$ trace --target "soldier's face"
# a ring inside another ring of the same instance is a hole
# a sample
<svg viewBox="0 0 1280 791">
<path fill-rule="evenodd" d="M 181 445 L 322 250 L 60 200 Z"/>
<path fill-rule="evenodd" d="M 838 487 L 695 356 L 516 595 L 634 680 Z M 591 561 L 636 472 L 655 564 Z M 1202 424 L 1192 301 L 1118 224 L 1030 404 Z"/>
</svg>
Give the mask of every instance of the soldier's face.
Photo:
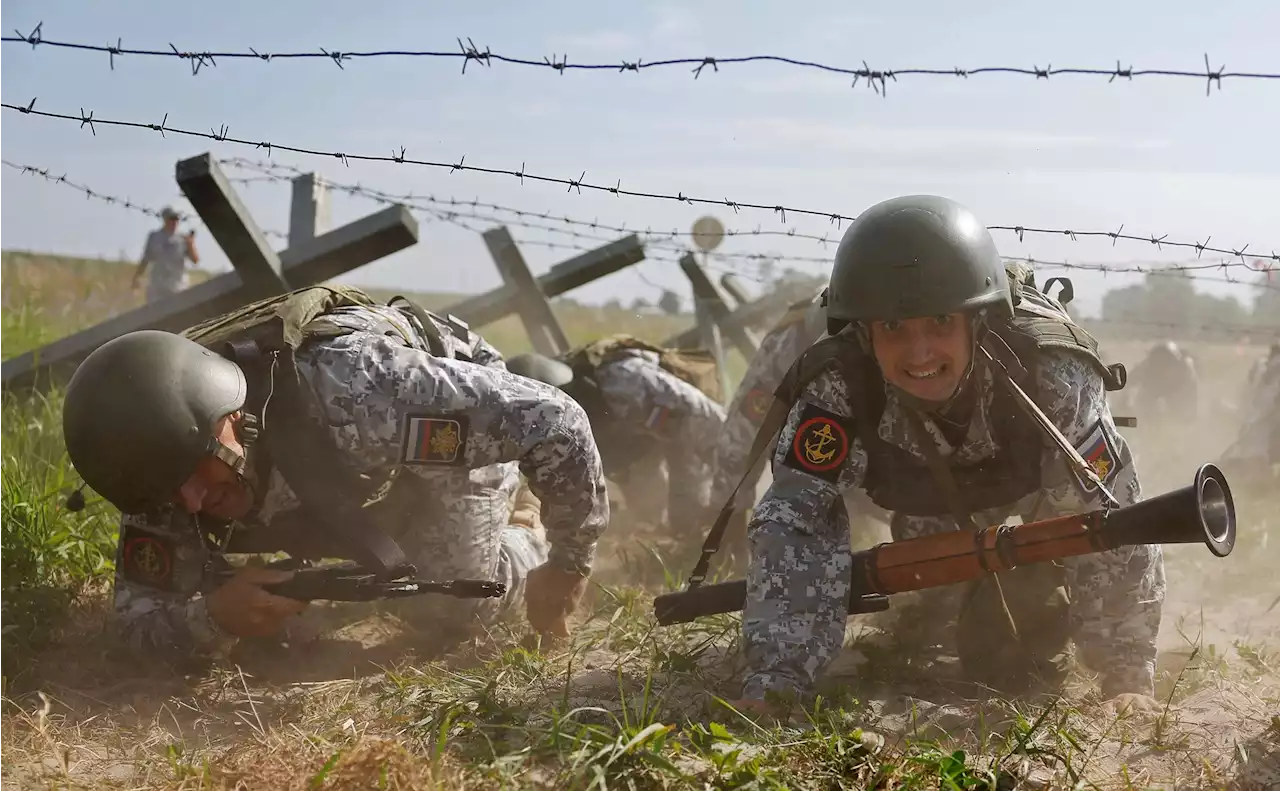
<svg viewBox="0 0 1280 791">
<path fill-rule="evenodd" d="M 972 352 L 970 327 L 963 314 L 955 313 L 941 316 L 871 323 L 869 328 L 873 351 L 884 379 L 912 396 L 927 401 L 944 402 L 956 392 L 970 363 Z"/>
<path fill-rule="evenodd" d="M 253 492 L 229 465 L 212 455 L 201 460 L 195 471 L 181 487 L 175 497 L 176 503 L 190 514 L 203 513 L 215 518 L 229 520 L 241 518 L 247 514 L 253 503 Z M 238 453 L 243 454 L 244 450 L 235 434 L 232 420 L 237 416 L 229 416 L 222 419 L 215 430 L 220 442 Z"/>
</svg>

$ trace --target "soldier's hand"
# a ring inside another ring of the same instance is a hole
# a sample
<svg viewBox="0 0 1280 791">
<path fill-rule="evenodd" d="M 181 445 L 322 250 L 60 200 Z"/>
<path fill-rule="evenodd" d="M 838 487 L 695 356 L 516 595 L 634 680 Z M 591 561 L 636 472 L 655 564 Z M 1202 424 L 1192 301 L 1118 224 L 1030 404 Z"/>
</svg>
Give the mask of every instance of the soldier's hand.
<svg viewBox="0 0 1280 791">
<path fill-rule="evenodd" d="M 1102 703 L 1103 711 L 1112 717 L 1137 716 L 1141 717 L 1155 715 L 1162 711 L 1163 705 L 1155 699 L 1147 695 L 1135 693 L 1122 693 Z"/>
<path fill-rule="evenodd" d="M 588 578 L 577 573 L 561 570 L 545 563 L 529 572 L 526 582 L 527 617 L 531 626 L 540 634 L 561 637 L 569 637 L 568 618 L 576 609 L 586 589 Z"/>
<path fill-rule="evenodd" d="M 224 584 L 207 596 L 206 606 L 209 616 L 222 630 L 238 637 L 266 637 L 280 632 L 288 618 L 301 612 L 308 603 L 272 594 L 263 589 L 261 585 L 285 582 L 293 576 L 293 572 L 255 567 L 246 567 L 239 570 Z"/>
</svg>

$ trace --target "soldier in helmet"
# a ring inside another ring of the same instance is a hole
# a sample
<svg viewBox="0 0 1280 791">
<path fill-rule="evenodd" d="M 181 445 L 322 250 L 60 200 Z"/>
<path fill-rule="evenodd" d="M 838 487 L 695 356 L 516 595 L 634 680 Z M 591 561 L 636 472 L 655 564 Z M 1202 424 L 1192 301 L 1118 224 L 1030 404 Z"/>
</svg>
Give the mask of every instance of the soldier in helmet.
<svg viewBox="0 0 1280 791">
<path fill-rule="evenodd" d="M 414 618 L 443 640 L 466 638 L 478 625 L 526 606 L 529 623 L 540 632 L 563 636 L 591 571 L 597 540 L 608 523 L 608 504 L 600 462 L 582 409 L 553 388 L 509 374 L 496 350 L 456 319 L 437 317 L 412 304 L 381 304 L 355 288 L 315 287 L 268 299 L 177 334 L 155 331 L 132 332 L 102 345 L 81 363 L 65 391 L 64 430 L 69 457 L 85 482 L 123 512 L 116 562 L 115 607 L 120 627 L 132 645 L 155 652 L 175 647 L 196 655 L 218 652 L 242 637 L 275 635 L 304 604 L 270 593 L 262 586 L 288 579 L 290 572 L 248 566 L 232 572 L 223 553 L 283 551 L 300 558 L 346 557 L 383 572 L 413 563 L 422 578 L 495 580 L 508 585 L 504 598 L 460 601 L 433 594 L 413 598 Z M 545 533 L 509 526 L 508 514 L 521 472 L 540 499 Z"/>
<path fill-rule="evenodd" d="M 1182 425 L 1196 419 L 1199 411 L 1198 376 L 1193 357 L 1173 341 L 1166 341 L 1154 345 L 1140 364 L 1130 372 L 1128 388 L 1133 389 L 1129 396 L 1134 407 L 1152 423 L 1159 425 Z"/>
<path fill-rule="evenodd" d="M 667 480 L 667 522 L 673 536 L 697 536 L 708 504 L 714 450 L 726 415 L 722 407 L 689 380 L 674 373 L 668 361 L 683 353 L 657 348 L 631 338 L 605 339 L 565 355 L 571 364 L 532 353 L 513 356 L 507 363 L 509 371 L 550 384 L 569 394 L 585 409 L 603 460 L 606 475 L 622 484 L 624 495 L 635 490 L 627 479 L 635 466 L 658 455 L 665 461 Z"/>
<path fill-rule="evenodd" d="M 787 376 L 794 398 L 777 443 L 772 484 L 754 512 L 750 527 L 751 553 L 743 626 L 746 675 L 740 706 L 762 713 L 772 710 L 771 695 L 808 696 L 843 644 L 851 562 L 843 491 L 858 487 L 891 513 L 894 540 L 1000 522 L 1015 514 L 1029 520 L 1137 501 L 1141 488 L 1128 446 L 1116 430 L 1105 392 L 1121 386 L 1115 371 L 1103 366 L 1092 338 L 1072 322 L 1060 303 L 1039 292 L 1025 272 L 1011 278 L 986 228 L 965 208 L 942 197 L 909 195 L 868 208 L 847 230 L 837 252 L 828 294 L 828 338 L 817 343 Z M 1157 633 L 1165 585 L 1160 547 L 1146 545 L 1064 560 L 1064 568 L 1036 563 L 1027 578 L 1003 572 L 952 594 L 956 615 L 955 647 L 969 676 L 995 686 L 1028 682 L 1038 675 L 1061 677 L 1061 654 L 1073 641 L 1083 661 L 1101 676 L 1101 693 L 1116 706 L 1152 707 Z M 1030 420 L 1010 383 L 1015 381 L 1057 428 L 1058 436 Z"/>
</svg>

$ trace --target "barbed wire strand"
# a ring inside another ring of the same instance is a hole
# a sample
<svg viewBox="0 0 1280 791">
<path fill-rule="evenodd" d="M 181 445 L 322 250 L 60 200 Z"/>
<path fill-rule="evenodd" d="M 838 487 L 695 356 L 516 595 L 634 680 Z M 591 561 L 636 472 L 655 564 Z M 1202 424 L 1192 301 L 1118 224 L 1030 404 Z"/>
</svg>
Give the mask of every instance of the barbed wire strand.
<svg viewBox="0 0 1280 791">
<path fill-rule="evenodd" d="M 437 221 L 453 224 L 476 233 L 484 231 L 467 224 L 467 220 L 488 222 L 497 225 L 537 230 L 564 235 L 575 239 L 606 244 L 617 240 L 613 237 L 586 233 L 563 227 L 521 219 L 521 216 L 546 216 L 508 207 L 501 207 L 502 210 L 519 216 L 512 218 L 454 208 L 438 209 L 431 206 L 457 206 L 472 205 L 472 201 L 448 200 L 429 198 L 415 198 L 410 195 L 398 196 L 352 185 L 323 182 L 336 191 L 387 205 L 402 205 L 419 215 Z M 689 251 L 689 247 L 670 241 L 671 234 L 598 224 L 599 229 L 624 233 L 633 233 L 640 237 L 648 250 L 656 249 L 681 254 Z M 725 263 L 732 262 L 759 263 L 776 259 L 778 255 L 767 253 L 733 253 L 713 251 L 707 254 L 711 259 Z M 287 178 L 272 176 L 232 177 L 230 181 L 248 186 L 266 182 L 289 182 Z M 814 263 L 830 266 L 830 257 L 787 256 L 787 263 Z M 585 227 L 588 223 L 565 217 L 549 219 Z M 567 246 L 564 249 L 589 250 L 589 247 Z"/>
<path fill-rule="evenodd" d="M 55 177 L 49 168 L 0 160 L 0 164 L 25 174 L 37 176 L 47 181 L 76 191 L 93 200 L 156 218 L 162 219 L 161 211 L 71 180 L 65 175 Z M 483 230 L 472 227 L 449 212 L 437 212 L 421 207 L 412 207 L 420 214 L 427 215 L 429 219 L 450 223 L 478 234 Z M 719 267 L 718 271 L 725 271 L 758 280 L 759 278 L 740 269 Z M 267 236 L 287 240 L 287 233 L 267 228 L 264 232 Z M 616 241 L 608 237 L 592 237 L 588 235 L 573 233 L 577 237 L 605 242 Z M 179 212 L 179 220 L 185 222 L 198 219 L 197 215 Z M 648 255 L 648 259 L 676 263 L 677 258 Z M 521 239 L 519 243 L 537 246 L 550 246 L 537 240 Z M 490 218 L 478 214 L 466 216 L 473 219 L 487 219 L 502 224 L 501 218 Z M 558 249 L 569 249 L 580 251 L 591 249 L 586 247 L 568 248 L 560 245 Z M 669 247 L 665 249 L 681 251 L 677 248 Z M 530 224 L 534 228 L 540 227 Z"/>
<path fill-rule="evenodd" d="M 545 221 L 618 233 L 636 233 L 644 237 L 662 241 L 693 238 L 697 235 L 690 231 L 657 231 L 647 228 L 643 231 L 623 225 L 613 225 L 544 212 L 534 212 L 504 205 L 474 200 L 405 194 L 394 194 L 361 185 L 334 181 L 318 176 L 320 182 L 336 191 L 384 203 L 398 203 L 413 207 L 424 203 L 447 208 L 446 213 L 599 241 L 611 241 L 608 237 L 593 236 L 542 223 L 531 222 L 525 219 L 530 217 Z M 308 172 L 294 166 L 251 161 L 239 158 L 227 158 L 218 162 L 232 168 L 259 172 L 260 176 L 232 178 L 234 182 L 249 184 L 262 182 L 287 183 L 294 177 Z M 1244 260 L 1161 265 L 1157 267 L 1137 265 L 1123 270 L 1112 264 L 1097 265 L 1109 271 L 1147 272 L 1157 268 L 1184 271 L 1210 270 L 1241 267 L 1270 274 L 1270 268 L 1264 263 L 1258 266 L 1250 266 Z M 740 254 L 711 251 L 709 256 L 745 260 L 766 260 L 785 257 L 786 262 L 832 264 L 832 256 L 777 255 L 766 253 Z M 811 240 L 821 244 L 825 249 L 833 240 L 827 237 L 797 232 L 794 228 L 786 231 L 757 230 L 724 230 L 725 237 L 786 237 Z M 486 209 L 515 216 L 515 220 L 461 211 L 465 207 Z"/>
<path fill-rule="evenodd" d="M 158 219 L 163 219 L 162 211 L 136 202 L 129 198 L 106 193 L 86 185 L 75 182 L 69 179 L 66 173 L 56 177 L 48 168 L 11 162 L 7 160 L 0 160 L 1 165 L 21 172 L 39 177 L 51 183 L 66 187 L 85 195 L 86 199 L 97 201 Z M 198 215 L 177 211 L 180 222 L 188 222 L 199 219 Z M 265 235 L 280 238 L 287 238 L 287 234 L 276 230 L 264 230 Z"/>
<path fill-rule="evenodd" d="M 862 82 L 878 95 L 887 96 L 887 83 L 906 77 L 947 77 L 959 79 L 997 75 L 1029 76 L 1037 82 L 1059 76 L 1106 77 L 1108 83 L 1142 77 L 1165 77 L 1204 80 L 1206 96 L 1226 79 L 1265 80 L 1280 79 L 1280 73 L 1227 71 L 1224 63 L 1214 70 L 1207 53 L 1203 53 L 1204 70 L 1124 67 L 1118 58 L 1114 68 L 1071 66 L 1054 68 L 1052 64 L 1024 66 L 1008 65 L 939 68 L 935 67 L 874 68 L 864 59 L 861 66 L 839 66 L 780 55 L 706 56 L 628 60 L 624 58 L 611 62 L 570 62 L 568 53 L 537 58 L 509 55 L 478 47 L 470 37 L 465 44 L 459 36 L 456 50 L 343 50 L 321 47 L 306 51 L 259 51 L 252 47 L 242 50 L 182 50 L 172 43 L 162 49 L 124 47 L 120 36 L 114 45 L 44 39 L 41 21 L 28 35 L 15 30 L 13 35 L 0 38 L 5 43 L 107 54 L 107 66 L 114 71 L 116 57 L 131 56 L 171 58 L 189 63 L 193 77 L 204 67 L 216 67 L 218 59 L 269 63 L 282 60 L 325 60 L 344 70 L 344 64 L 357 59 L 394 58 L 462 59 L 461 73 L 465 75 L 468 65 L 474 62 L 488 68 L 497 63 L 553 70 L 562 76 L 569 71 L 590 71 L 620 74 L 675 67 L 689 67 L 695 81 L 708 69 L 717 74 L 722 66 L 756 63 L 770 63 L 852 77 L 851 89 Z"/>
<path fill-rule="evenodd" d="M 730 208 L 736 214 L 743 209 L 771 211 L 785 223 L 787 213 L 824 218 L 838 227 L 855 217 L 833 212 L 693 196 L 623 189 L 618 180 L 613 187 L 586 182 L 586 170 L 576 179 L 527 173 L 523 163 L 519 171 L 465 164 L 465 154 L 456 164 L 409 158 L 404 147 L 390 156 L 326 151 L 232 137 L 226 124 L 206 132 L 169 127 L 167 112 L 159 124 L 99 118 L 81 108 L 78 116 L 33 109 L 37 99 L 33 98 L 26 106 L 0 102 L 0 107 L 25 114 L 79 123 L 82 129 L 87 126 L 95 137 L 97 124 L 154 131 L 162 135 L 169 133 L 268 150 L 268 155 L 275 150 L 336 159 L 348 165 L 350 161 L 386 162 L 460 171 L 517 177 L 522 185 L 526 180 L 566 186 L 568 192 L 587 190 L 622 196 L 674 201 L 692 205 L 714 205 Z M 1149 243 L 1161 250 L 1164 246 L 1195 249 L 1198 257 L 1206 251 L 1235 256 L 1247 264 L 1245 256 L 1249 243 L 1238 249 L 1209 246 L 1208 242 L 1188 242 L 1168 240 L 1166 236 L 1140 236 L 1123 233 L 1123 225 L 1116 231 L 1081 231 L 1020 226 L 992 225 L 988 229 L 1015 233 L 1022 241 L 1027 233 L 1060 236 L 1075 240 L 1081 237 L 1106 237 L 1115 242 L 1120 239 Z M 1280 263 L 1280 254 L 1273 251 L 1269 254 L 1249 254 L 1255 258 Z"/>
<path fill-rule="evenodd" d="M 521 220 L 512 220 L 469 212 L 439 211 L 414 204 L 412 196 L 394 196 L 357 185 L 344 185 L 325 181 L 330 187 L 382 203 L 401 203 L 412 210 L 435 220 L 453 224 L 475 233 L 483 231 L 466 224 L 465 219 L 480 220 L 519 227 L 565 233 L 577 239 L 607 243 L 614 239 Z M 1210 281 L 1277 289 L 1270 284 L 1237 280 L 1229 276 L 1213 277 L 1189 275 L 1190 271 L 1214 268 L 1227 269 L 1240 266 L 1239 262 L 1225 261 L 1215 264 L 1149 266 L 1040 260 L 1027 257 L 1006 257 L 1032 266 L 1095 271 L 1105 273 L 1132 273 L 1162 276 L 1183 276 L 1193 280 Z M 828 266 L 831 259 L 780 254 L 748 253 L 729 254 L 712 252 L 707 258 L 715 259 L 719 266 L 705 260 L 708 269 L 739 275 L 760 283 L 770 282 L 761 269 L 763 264 L 821 263 Z M 90 198 L 159 218 L 160 211 L 70 180 L 66 176 L 54 177 L 48 168 L 0 160 L 4 166 L 74 189 Z M 650 248 L 681 255 L 689 251 L 686 247 L 662 242 L 670 234 L 660 233 L 657 240 L 646 240 L 646 257 L 653 262 L 678 263 L 677 255 L 653 255 Z M 593 247 L 537 239 L 521 238 L 519 244 L 569 252 L 587 252 Z M 235 182 L 252 183 L 289 181 L 286 177 L 274 175 L 264 179 L 232 178 Z M 547 216 L 495 204 L 482 204 L 522 216 Z M 583 226 L 589 223 L 566 217 L 549 217 L 554 220 Z M 453 205 L 469 205 L 475 202 L 418 198 Z M 283 232 L 267 229 L 266 235 L 287 239 Z M 755 273 L 747 271 L 741 264 L 754 264 L 758 267 Z M 623 227 L 593 224 L 609 230 L 627 230 Z"/>
</svg>

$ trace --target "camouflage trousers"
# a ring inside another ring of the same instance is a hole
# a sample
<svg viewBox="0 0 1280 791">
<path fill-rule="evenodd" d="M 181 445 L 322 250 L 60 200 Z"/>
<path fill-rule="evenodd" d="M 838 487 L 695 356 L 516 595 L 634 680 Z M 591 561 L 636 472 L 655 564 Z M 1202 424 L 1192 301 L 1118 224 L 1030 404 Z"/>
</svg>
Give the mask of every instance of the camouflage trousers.
<svg viewBox="0 0 1280 791">
<path fill-rule="evenodd" d="M 463 599 L 431 594 L 397 600 L 392 609 L 418 630 L 440 635 L 442 639 L 467 639 L 495 622 L 523 616 L 527 573 L 547 561 L 549 546 L 537 514 L 537 502 L 521 483 L 516 463 L 507 463 L 461 472 L 435 487 L 436 502 L 416 516 L 397 539 L 422 579 L 437 580 L 462 579 L 484 579 L 505 583 L 508 592 L 500 599 Z"/>
<path fill-rule="evenodd" d="M 1060 564 L 1042 562 L 983 577 L 973 582 L 920 592 L 912 605 L 905 606 L 897 619 L 896 642 L 909 652 L 939 648 L 958 657 L 963 678 L 1003 694 L 1016 695 L 1035 689 L 1055 689 L 1065 680 L 1073 658 L 1070 640 L 1069 600 L 1065 583 L 1065 572 Z"/>
</svg>

